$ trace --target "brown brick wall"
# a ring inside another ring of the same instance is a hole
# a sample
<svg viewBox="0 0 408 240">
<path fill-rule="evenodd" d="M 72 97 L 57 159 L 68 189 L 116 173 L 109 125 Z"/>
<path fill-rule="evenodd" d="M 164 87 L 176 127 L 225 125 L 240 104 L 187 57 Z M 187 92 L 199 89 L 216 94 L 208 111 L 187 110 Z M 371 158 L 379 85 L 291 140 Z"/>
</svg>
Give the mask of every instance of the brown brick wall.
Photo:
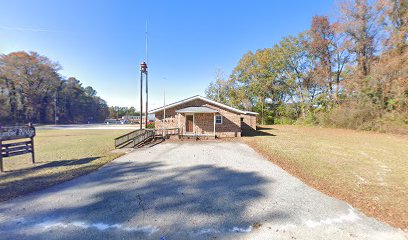
<svg viewBox="0 0 408 240">
<path fill-rule="evenodd" d="M 216 135 L 219 137 L 237 137 L 241 136 L 241 129 L 240 114 L 211 104 L 205 101 L 198 99 L 195 100 L 166 109 L 166 128 L 177 128 L 179 123 L 178 114 L 174 111 L 188 107 L 193 107 L 203 106 L 211 108 L 219 111 L 218 115 L 219 114 L 223 116 L 223 124 L 216 124 Z M 196 134 L 213 134 L 213 126 L 214 116 L 213 112 L 208 114 L 195 114 L 195 123 L 194 130 Z M 163 122 L 162 124 L 163 115 L 163 111 L 155 113 L 156 119 L 156 128 L 163 128 Z M 184 114 L 180 114 L 180 129 L 183 134 L 185 125 L 185 118 Z"/>
<path fill-rule="evenodd" d="M 243 120 L 241 123 L 241 128 L 244 129 L 244 128 L 253 129 L 255 130 L 256 128 L 256 115 L 242 115 L 240 116 L 244 119 Z"/>
<path fill-rule="evenodd" d="M 195 132 L 198 134 L 213 134 L 214 129 L 213 118 L 214 120 L 214 115 L 213 113 L 209 114 L 210 113 L 205 114 L 201 113 L 197 113 L 194 117 L 195 125 Z"/>
</svg>

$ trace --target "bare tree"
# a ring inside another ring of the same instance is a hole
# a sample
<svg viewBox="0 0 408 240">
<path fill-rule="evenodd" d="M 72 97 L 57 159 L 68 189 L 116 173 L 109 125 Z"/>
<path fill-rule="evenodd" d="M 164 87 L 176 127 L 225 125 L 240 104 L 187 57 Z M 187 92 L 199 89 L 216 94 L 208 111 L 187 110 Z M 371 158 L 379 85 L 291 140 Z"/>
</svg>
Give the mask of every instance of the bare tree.
<svg viewBox="0 0 408 240">
<path fill-rule="evenodd" d="M 353 0 L 351 1 L 345 1 L 340 4 L 341 19 L 340 20 L 342 31 L 347 35 L 347 43 L 349 51 L 355 55 L 355 59 L 357 63 L 358 74 L 363 78 L 369 75 L 371 66 L 376 48 L 377 44 L 376 39 L 378 32 L 377 25 L 378 15 L 378 11 L 375 11 L 374 7 L 368 3 L 368 0 Z"/>
</svg>

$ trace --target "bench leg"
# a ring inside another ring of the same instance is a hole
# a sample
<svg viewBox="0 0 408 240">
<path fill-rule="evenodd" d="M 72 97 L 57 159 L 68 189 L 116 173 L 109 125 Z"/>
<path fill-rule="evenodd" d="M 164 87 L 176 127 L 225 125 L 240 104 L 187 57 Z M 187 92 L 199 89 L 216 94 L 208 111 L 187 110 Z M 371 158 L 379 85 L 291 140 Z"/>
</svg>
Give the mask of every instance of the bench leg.
<svg viewBox="0 0 408 240">
<path fill-rule="evenodd" d="M 35 139 L 31 138 L 31 144 L 32 152 L 31 150 L 32 158 L 32 163 L 35 164 L 35 160 L 34 145 L 34 140 Z"/>
<path fill-rule="evenodd" d="M 2 143 L 0 140 L 0 172 L 3 172 L 4 171 L 3 164 L 3 158 L 2 156 L 3 152 L 2 147 Z"/>
</svg>

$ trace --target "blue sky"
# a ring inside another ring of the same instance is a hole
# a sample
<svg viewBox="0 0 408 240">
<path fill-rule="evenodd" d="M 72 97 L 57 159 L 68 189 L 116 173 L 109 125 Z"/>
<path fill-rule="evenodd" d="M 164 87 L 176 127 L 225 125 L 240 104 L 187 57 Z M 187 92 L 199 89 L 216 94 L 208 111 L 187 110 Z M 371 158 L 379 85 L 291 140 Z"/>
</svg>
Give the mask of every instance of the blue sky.
<svg viewBox="0 0 408 240">
<path fill-rule="evenodd" d="M 284 36 L 295 34 L 310 27 L 311 19 L 316 14 L 334 17 L 335 13 L 335 2 L 330 0 L 290 1 L 209 1 L 113 1 L 95 1 L 73 0 L 68 1 L 35 0 L 0 0 L 1 11 L 0 18 L 0 52 L 5 54 L 15 51 L 35 51 L 60 63 L 63 67 L 61 74 L 66 77 L 73 76 L 79 79 L 85 85 L 89 85 L 95 88 L 100 96 L 106 100 L 109 105 L 138 106 L 139 92 L 139 64 L 145 57 L 145 24 L 147 19 L 149 31 L 149 90 L 150 108 L 161 106 L 163 102 L 163 90 L 166 89 L 166 102 L 172 102 L 198 94 L 203 95 L 207 86 L 215 78 L 215 70 L 220 67 L 228 76 L 243 54 L 250 50 L 255 51 L 260 48 L 271 47 Z"/>
</svg>

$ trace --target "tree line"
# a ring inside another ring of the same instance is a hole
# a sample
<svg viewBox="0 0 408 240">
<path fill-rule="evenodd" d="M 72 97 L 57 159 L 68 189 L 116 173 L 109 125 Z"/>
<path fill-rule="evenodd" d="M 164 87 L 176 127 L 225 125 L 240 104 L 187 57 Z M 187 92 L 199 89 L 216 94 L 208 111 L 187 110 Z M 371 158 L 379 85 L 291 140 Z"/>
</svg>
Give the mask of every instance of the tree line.
<svg viewBox="0 0 408 240">
<path fill-rule="evenodd" d="M 140 111 L 136 111 L 135 107 L 128 107 L 114 106 L 110 106 L 109 109 L 109 116 L 107 116 L 111 119 L 119 119 L 123 117 L 124 116 L 140 116 Z"/>
<path fill-rule="evenodd" d="M 339 17 L 333 22 L 326 16 L 314 16 L 311 22 L 311 28 L 294 36 L 286 36 L 274 46 L 245 53 L 227 79 L 221 71 L 217 72 L 215 81 L 210 84 L 206 91 L 207 97 L 235 107 L 260 113 L 260 123 L 293 123 L 297 122 L 349 128 L 381 130 L 394 125 L 397 130 L 400 126 L 407 127 L 408 121 L 408 0 L 379 0 L 375 1 L 359 0 L 341 2 L 338 7 Z"/>
<path fill-rule="evenodd" d="M 0 55 L 0 123 L 8 125 L 21 124 L 30 122 L 37 123 L 54 123 L 55 119 L 59 123 L 75 123 L 102 122 L 109 114 L 109 110 L 106 102 L 98 96 L 96 91 L 90 86 L 84 87 L 80 81 L 73 77 L 65 78 L 59 74 L 61 66 L 48 58 L 35 52 L 26 52 L 23 51 Z"/>
</svg>

